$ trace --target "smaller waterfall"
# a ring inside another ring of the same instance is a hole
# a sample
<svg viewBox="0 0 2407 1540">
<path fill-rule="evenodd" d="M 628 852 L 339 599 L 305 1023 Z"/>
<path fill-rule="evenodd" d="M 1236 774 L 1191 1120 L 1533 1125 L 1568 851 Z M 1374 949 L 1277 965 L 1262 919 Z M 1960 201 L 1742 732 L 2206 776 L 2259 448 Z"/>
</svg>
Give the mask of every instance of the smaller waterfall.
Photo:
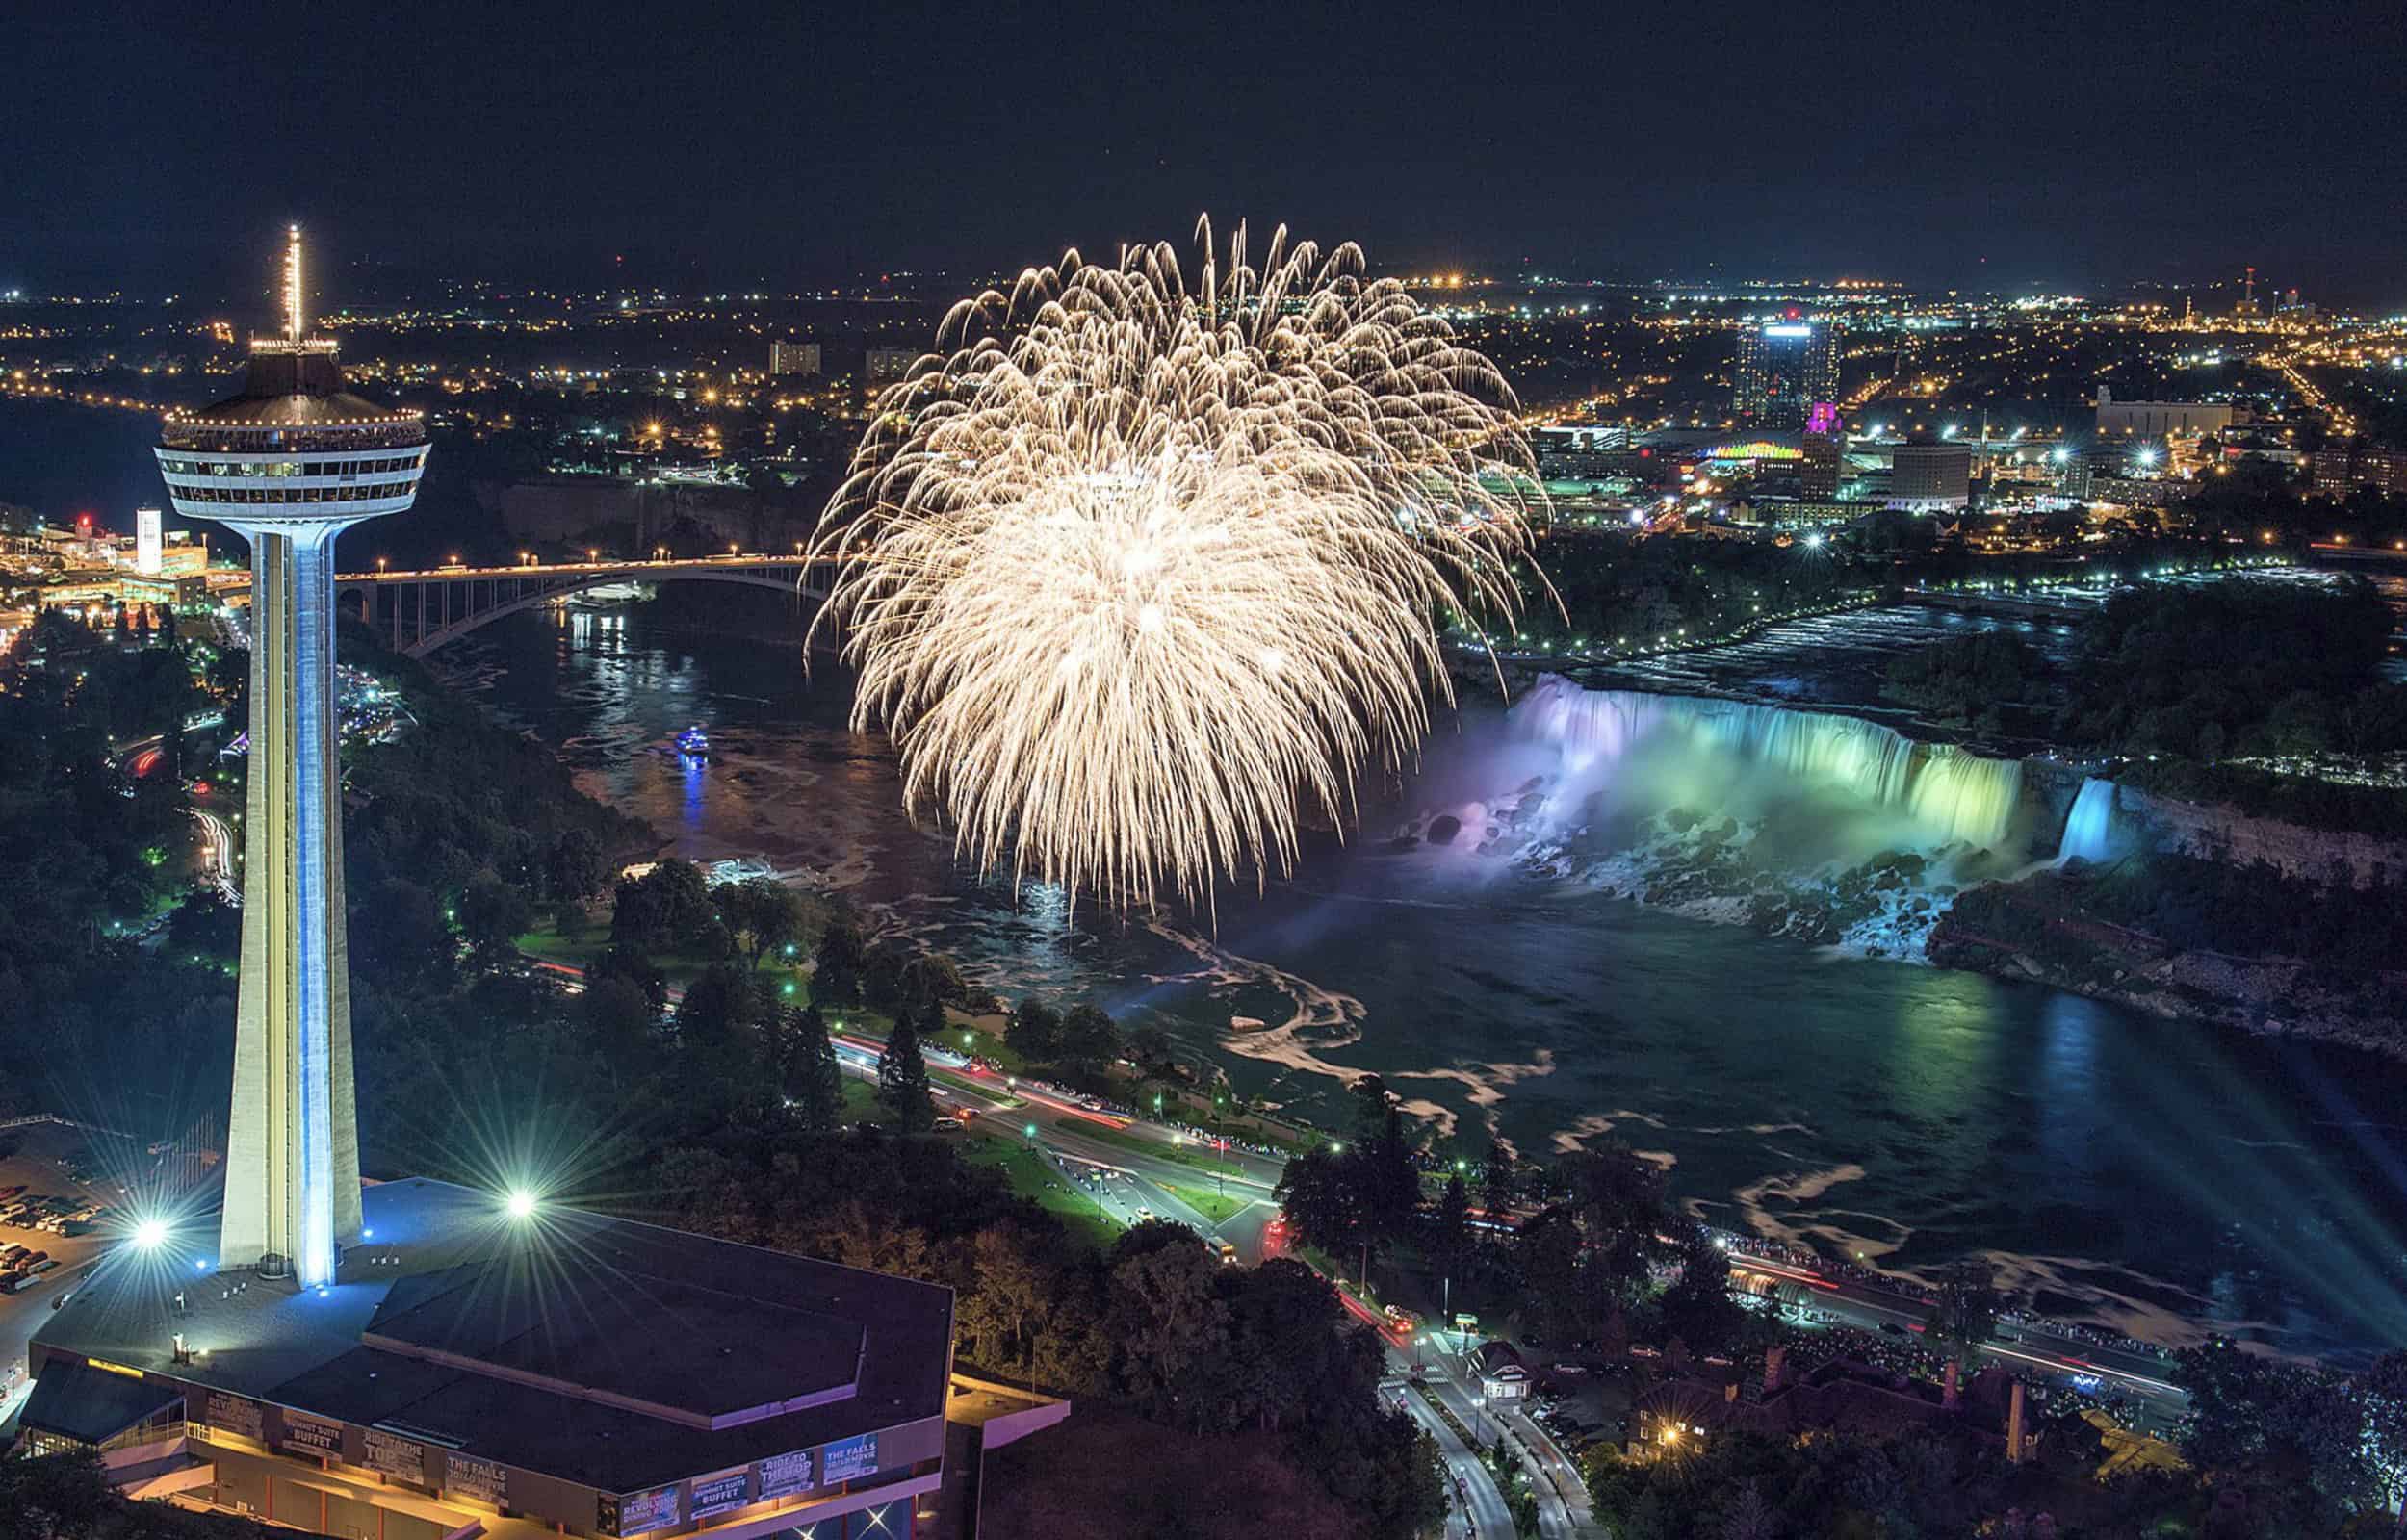
<svg viewBox="0 0 2407 1540">
<path fill-rule="evenodd" d="M 2113 782 L 2095 777 L 2085 778 L 2069 813 L 2058 855 L 2058 863 L 2076 858 L 2090 861 L 2104 860 L 2109 853 L 2115 788 Z"/>
</svg>

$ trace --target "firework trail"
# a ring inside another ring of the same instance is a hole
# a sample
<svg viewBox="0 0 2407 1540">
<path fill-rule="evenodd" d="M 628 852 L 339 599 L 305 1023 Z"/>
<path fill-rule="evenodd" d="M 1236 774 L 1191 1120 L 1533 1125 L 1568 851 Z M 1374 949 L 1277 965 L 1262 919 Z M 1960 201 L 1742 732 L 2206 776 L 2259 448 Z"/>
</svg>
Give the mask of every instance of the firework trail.
<svg viewBox="0 0 2407 1540">
<path fill-rule="evenodd" d="M 1256 266 L 1240 226 L 1222 263 L 1204 222 L 1194 289 L 1168 244 L 1126 250 L 1116 267 L 1063 260 L 952 308 L 931 353 L 886 392 L 814 546 L 841 575 L 819 623 L 837 627 L 859 678 L 855 723 L 893 734 L 914 815 L 942 813 L 975 864 L 1094 893 L 1109 908 L 1152 907 L 1165 892 L 1208 903 L 1216 880 L 1291 869 L 1304 808 L 1348 818 L 1359 773 L 1401 764 L 1427 728 L 1429 690 L 1450 696 L 1437 626 L 1456 611 L 1510 617 L 1518 605 L 1512 566 L 1526 555 L 1536 481 L 1511 393 L 1496 368 L 1390 279 L 1367 279 L 1359 248 L 1288 244 L 1282 228 Z"/>
</svg>

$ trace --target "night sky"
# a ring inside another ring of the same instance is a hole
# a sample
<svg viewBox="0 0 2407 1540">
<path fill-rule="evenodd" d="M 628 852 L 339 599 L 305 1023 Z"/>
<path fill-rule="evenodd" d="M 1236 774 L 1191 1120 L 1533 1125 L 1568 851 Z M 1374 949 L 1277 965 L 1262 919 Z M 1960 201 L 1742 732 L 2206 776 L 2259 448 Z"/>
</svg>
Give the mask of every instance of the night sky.
<svg viewBox="0 0 2407 1540">
<path fill-rule="evenodd" d="M 485 4 L 20 7 L 0 48 L 0 285 L 64 292 L 119 283 L 218 300 L 260 287 L 282 220 L 301 218 L 329 261 L 378 264 L 329 294 L 444 276 L 694 288 L 779 284 L 921 267 L 975 277 L 1081 246 L 1186 235 L 1199 210 L 1365 244 L 1376 263 L 1630 278 L 1855 273 L 2006 289 L 2217 279 L 2253 261 L 2267 282 L 2366 306 L 2407 307 L 2407 8 L 2398 5 L 1979 7 L 1752 4 L 1493 8 L 1161 6 L 920 9 L 903 5 Z"/>
</svg>

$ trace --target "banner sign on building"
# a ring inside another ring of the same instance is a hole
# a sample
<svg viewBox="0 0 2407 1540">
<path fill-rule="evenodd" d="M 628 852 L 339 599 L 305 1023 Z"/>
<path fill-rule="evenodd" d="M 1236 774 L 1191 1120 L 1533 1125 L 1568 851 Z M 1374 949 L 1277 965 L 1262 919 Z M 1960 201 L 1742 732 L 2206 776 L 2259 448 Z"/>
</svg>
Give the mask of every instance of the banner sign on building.
<svg viewBox="0 0 2407 1540">
<path fill-rule="evenodd" d="M 824 1446 L 821 1454 L 823 1485 L 851 1479 L 874 1473 L 877 1468 L 877 1434 L 869 1433 Z"/>
<path fill-rule="evenodd" d="M 342 1453 L 343 1424 L 287 1409 L 281 1412 L 282 1432 L 277 1445 L 287 1450 L 339 1458 Z"/>
<path fill-rule="evenodd" d="M 800 1450 L 768 1457 L 761 1461 L 761 1499 L 766 1501 L 809 1490 L 816 1484 L 813 1478 L 813 1450 Z"/>
<path fill-rule="evenodd" d="M 470 1498 L 498 1507 L 505 1504 L 507 1496 L 506 1468 L 499 1463 L 453 1451 L 447 1454 L 443 1486 L 447 1494 Z"/>
<path fill-rule="evenodd" d="M 415 1484 L 425 1484 L 425 1447 L 414 1441 L 374 1428 L 364 1431 L 364 1465 L 386 1476 Z"/>
<path fill-rule="evenodd" d="M 746 1506 L 752 1500 L 749 1495 L 749 1466 L 696 1478 L 693 1482 L 688 1518 L 698 1520 Z"/>
<path fill-rule="evenodd" d="M 150 507 L 136 509 L 137 530 L 137 572 L 145 576 L 159 576 L 163 566 L 163 525 L 161 508 Z"/>
<path fill-rule="evenodd" d="M 604 1495 L 600 1501 L 600 1527 L 607 1533 L 622 1537 L 631 1537 L 674 1525 L 679 1521 L 679 1486 L 672 1484 L 639 1493 L 617 1496 Z"/>
<path fill-rule="evenodd" d="M 263 1442 L 263 1409 L 260 1403 L 245 1398 L 218 1391 L 210 1391 L 204 1403 L 202 1420 L 209 1428 Z"/>
</svg>

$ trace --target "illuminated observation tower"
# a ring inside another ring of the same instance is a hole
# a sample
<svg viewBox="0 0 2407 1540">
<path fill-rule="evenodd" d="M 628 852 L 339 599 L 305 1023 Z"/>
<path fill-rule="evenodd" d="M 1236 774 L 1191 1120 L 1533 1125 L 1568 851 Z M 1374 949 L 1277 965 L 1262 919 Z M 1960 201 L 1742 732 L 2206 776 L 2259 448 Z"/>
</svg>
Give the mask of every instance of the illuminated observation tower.
<svg viewBox="0 0 2407 1540">
<path fill-rule="evenodd" d="M 253 339 L 243 391 L 205 408 L 170 414 L 156 453 L 177 513 L 221 524 L 249 540 L 252 555 L 249 756 L 237 1040 L 219 1264 L 314 1286 L 332 1281 L 340 1246 L 358 1241 L 362 1224 L 351 1051 L 335 705 L 332 576 L 334 540 L 349 526 L 411 506 L 428 444 L 421 415 L 380 407 L 347 391 L 332 340 L 309 337 L 304 327 L 301 243 L 294 226 L 284 261 L 285 335 Z"/>
</svg>

